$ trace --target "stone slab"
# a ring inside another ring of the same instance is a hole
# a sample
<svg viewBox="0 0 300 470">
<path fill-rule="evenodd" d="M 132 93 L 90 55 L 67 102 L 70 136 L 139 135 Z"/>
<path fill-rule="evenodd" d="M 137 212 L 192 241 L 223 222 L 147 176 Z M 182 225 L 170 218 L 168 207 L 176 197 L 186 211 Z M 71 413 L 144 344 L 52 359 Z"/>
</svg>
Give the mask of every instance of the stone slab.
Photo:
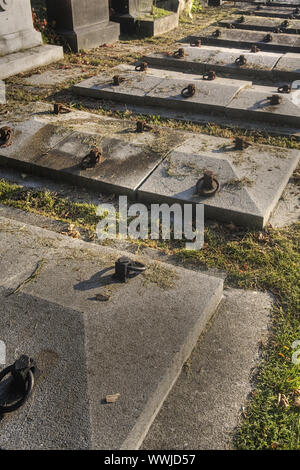
<svg viewBox="0 0 300 470">
<path fill-rule="evenodd" d="M 29 85 L 38 86 L 42 86 L 55 85 L 60 84 L 69 80 L 73 80 L 77 77 L 81 76 L 85 72 L 84 69 L 80 68 L 71 67 L 70 69 L 64 69 L 46 70 L 45 72 L 41 73 L 34 74 L 24 79 L 24 82 Z"/>
<path fill-rule="evenodd" d="M 281 57 L 277 64 L 276 63 L 275 71 L 286 73 L 287 75 L 292 74 L 295 72 L 299 73 L 300 71 L 300 54 L 288 53 Z"/>
<path fill-rule="evenodd" d="M 7 363 L 11 363 L 23 352 L 35 357 L 42 373 L 28 402 L 16 412 L 5 416 L 1 423 L 0 449 L 107 449 L 137 449 L 141 444 L 156 414 L 169 392 L 198 339 L 222 297 L 223 283 L 221 279 L 155 262 L 147 258 L 139 258 L 148 266 L 148 277 L 142 274 L 121 285 L 112 280 L 114 261 L 123 253 L 105 247 L 92 245 L 0 217 L 1 246 L 6 254 L 1 258 L 0 297 L 0 309 L 1 339 L 5 342 L 7 350 Z M 16 274 L 19 269 L 19 259 L 5 249 L 12 245 L 12 232 L 15 246 L 31 261 L 30 245 L 35 248 L 36 255 L 45 263 L 35 280 L 13 294 L 16 283 L 6 278 L 6 264 L 14 265 Z M 169 287 L 163 289 L 155 273 L 161 268 L 171 281 Z M 110 290 L 111 300 L 104 302 L 95 302 L 95 294 Z M 105 404 L 105 396 L 120 392 L 119 398 L 115 404 Z M 6 389 L 2 384 L 1 397 L 5 397 Z"/>
<path fill-rule="evenodd" d="M 233 97 L 245 87 L 251 85 L 251 82 L 229 79 L 218 78 L 212 82 L 206 81 L 197 76 L 193 77 L 189 74 L 188 78 L 185 74 L 176 75 L 176 72 L 166 71 L 152 70 L 148 73 L 138 73 L 133 71 L 124 71 L 122 75 L 126 80 L 121 85 L 116 87 L 111 84 L 114 72 L 111 73 L 110 78 L 106 75 L 100 75 L 84 81 L 73 87 L 74 92 L 80 95 L 90 96 L 96 98 L 101 98 L 130 103 L 146 105 L 163 106 L 185 110 L 194 110 L 223 111 Z M 196 94 L 187 100 L 181 96 L 181 90 L 190 83 L 196 84 Z M 115 68 L 115 73 L 123 69 Z"/>
<path fill-rule="evenodd" d="M 300 153 L 296 150 L 288 150 L 274 147 L 253 145 L 242 151 L 235 150 L 232 140 L 201 135 L 193 137 L 171 153 L 140 187 L 137 194 L 139 200 L 151 202 L 186 203 L 201 203 L 205 205 L 205 217 L 261 229 L 267 222 L 299 160 Z M 212 170 L 220 184 L 220 190 L 212 197 L 201 197 L 196 194 L 196 183 L 206 170 Z"/>
<path fill-rule="evenodd" d="M 261 344 L 266 342 L 269 336 L 270 314 L 272 307 L 272 297 L 267 293 L 237 289 L 225 289 L 222 301 L 216 314 L 205 335 L 195 348 L 188 363 L 173 388 L 150 429 L 141 449 L 146 450 L 234 450 L 233 439 L 236 427 L 240 422 L 242 407 L 246 405 L 248 397 L 253 388 L 252 378 L 253 371 L 259 365 Z"/>
<path fill-rule="evenodd" d="M 20 170 L 64 181 L 93 189 L 110 193 L 125 194 L 134 197 L 135 190 L 156 167 L 170 150 L 182 141 L 184 134 L 172 131 L 167 134 L 158 128 L 144 134 L 136 134 L 136 123 L 129 123 L 113 120 L 101 119 L 87 113 L 72 113 L 63 118 L 48 117 L 34 116 L 19 123 L 4 123 L 13 127 L 14 135 L 12 143 L 9 147 L 0 149 L 0 162 L 4 165 L 11 166 Z M 104 161 L 94 168 L 84 170 L 80 169 L 80 161 L 95 147 L 101 148 Z"/>
<path fill-rule="evenodd" d="M 227 47 L 229 46 L 237 48 L 248 48 L 250 49 L 253 44 L 257 44 L 261 50 L 267 51 L 286 52 L 291 52 L 300 53 L 300 40 L 299 36 L 294 34 L 272 33 L 273 39 L 271 42 L 264 42 L 263 40 L 267 33 L 264 32 L 241 30 L 222 28 L 217 28 L 211 29 L 203 31 L 197 35 L 190 36 L 188 40 L 200 39 L 204 45 L 214 45 Z M 221 30 L 221 35 L 218 39 L 212 35 L 217 29 Z"/>
<path fill-rule="evenodd" d="M 267 107 L 265 103 L 257 103 L 263 99 L 267 101 L 267 97 L 278 92 L 276 86 L 251 86 L 252 82 L 241 80 L 228 79 L 219 77 L 213 81 L 207 81 L 200 77 L 195 75 L 156 69 L 149 69 L 148 73 L 129 72 L 127 67 L 122 75 L 127 80 L 117 87 L 112 86 L 112 77 L 115 73 L 119 73 L 123 68 L 115 68 L 111 73 L 110 78 L 103 74 L 84 81 L 73 87 L 74 92 L 80 95 L 140 105 L 170 108 L 185 112 L 202 112 L 226 115 L 230 117 L 240 118 L 241 116 L 253 120 L 268 120 L 279 125 L 285 125 L 300 126 L 299 116 L 300 108 L 293 103 L 291 95 L 282 95 L 283 103 L 278 107 Z M 181 90 L 190 83 L 194 83 L 197 92 L 191 97 L 185 100 L 181 95 Z M 231 104 L 236 96 L 241 98 L 242 105 L 237 108 L 236 101 L 233 106 Z"/>
<path fill-rule="evenodd" d="M 294 13 L 295 9 L 295 8 L 272 7 L 270 7 L 272 6 L 261 6 L 261 10 L 258 10 L 251 8 L 239 11 L 240 14 L 243 15 L 247 14 L 252 15 L 264 17 L 268 17 L 281 18 L 288 19 L 291 15 L 295 15 L 295 19 L 300 19 L 300 14 L 298 14 L 298 15 Z"/>
<path fill-rule="evenodd" d="M 43 45 L 42 46 L 34 47 L 33 48 L 0 57 L 0 79 L 4 79 L 14 75 L 34 69 L 63 59 L 63 49 L 61 46 Z"/>
<path fill-rule="evenodd" d="M 267 99 L 267 97 L 277 93 L 277 88 L 270 89 L 270 87 L 254 86 L 252 88 L 244 91 L 233 99 L 230 104 L 230 110 L 228 109 L 231 115 L 235 115 L 240 117 L 244 117 L 248 116 L 252 120 L 254 117 L 258 120 L 277 123 L 281 122 L 285 122 L 286 124 L 300 126 L 300 107 L 294 99 L 296 91 L 295 91 L 290 94 L 281 94 L 282 102 L 278 105 L 272 106 Z"/>
<path fill-rule="evenodd" d="M 281 58 L 283 54 L 268 52 L 250 53 L 249 50 L 232 49 L 210 46 L 204 46 L 200 48 L 190 47 L 185 47 L 185 57 L 180 59 L 160 53 L 150 54 L 144 58 L 151 66 L 170 68 L 187 72 L 194 72 L 203 73 L 211 69 L 218 73 L 243 76 L 247 76 L 252 75 L 256 78 L 263 78 L 275 75 L 273 69 Z M 289 68 L 295 79 L 299 78 L 298 66 L 295 62 L 288 58 Z M 242 67 L 237 66 L 235 60 L 242 54 L 247 58 L 247 64 Z"/>
<path fill-rule="evenodd" d="M 224 19 L 219 22 L 219 25 L 223 27 L 229 27 L 229 25 L 233 25 L 237 29 L 272 32 L 277 28 L 281 29 L 284 34 L 297 34 L 300 29 L 300 20 L 288 20 L 289 22 L 288 26 L 285 28 L 282 27 L 282 19 L 274 18 L 249 16 L 245 16 L 244 22 L 239 22 L 240 16 L 232 16 L 232 17 Z"/>
</svg>

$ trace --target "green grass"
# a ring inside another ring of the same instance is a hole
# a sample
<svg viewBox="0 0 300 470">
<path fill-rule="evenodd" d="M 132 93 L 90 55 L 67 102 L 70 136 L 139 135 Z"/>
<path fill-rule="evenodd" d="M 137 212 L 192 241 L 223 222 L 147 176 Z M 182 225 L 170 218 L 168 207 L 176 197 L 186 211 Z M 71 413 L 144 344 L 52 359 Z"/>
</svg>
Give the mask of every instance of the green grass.
<svg viewBox="0 0 300 470">
<path fill-rule="evenodd" d="M 206 228 L 204 249 L 197 251 L 185 251 L 183 242 L 175 241 L 136 241 L 141 247 L 150 246 L 171 253 L 186 267 L 202 266 L 218 268 L 227 272 L 226 284 L 232 287 L 267 291 L 273 294 L 274 300 L 272 331 L 268 344 L 262 348 L 262 358 L 258 373 L 255 378 L 255 388 L 243 419 L 235 435 L 235 444 L 237 449 L 300 449 L 300 408 L 294 405 L 295 394 L 300 390 L 300 366 L 292 363 L 292 343 L 300 338 L 299 306 L 300 292 L 300 252 L 299 248 L 300 234 L 300 224 L 296 224 L 288 228 L 278 229 L 269 228 L 264 231 L 233 230 L 221 224 L 215 224 L 214 228 Z M 0 184 L 0 203 L 47 216 L 66 222 L 70 222 L 93 232 L 99 219 L 96 215 L 96 207 L 91 204 L 73 202 L 48 191 L 33 191 L 1 179 Z M 285 407 L 278 403 L 278 394 L 285 394 L 290 406 Z"/>
</svg>

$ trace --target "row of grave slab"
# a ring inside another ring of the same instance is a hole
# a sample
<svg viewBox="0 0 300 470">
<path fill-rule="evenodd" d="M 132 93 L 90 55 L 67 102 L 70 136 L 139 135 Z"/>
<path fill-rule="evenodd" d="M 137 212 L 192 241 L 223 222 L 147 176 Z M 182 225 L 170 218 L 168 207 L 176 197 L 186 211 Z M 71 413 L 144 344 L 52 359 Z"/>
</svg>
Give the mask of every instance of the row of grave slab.
<svg viewBox="0 0 300 470">
<path fill-rule="evenodd" d="M 5 127 L 11 129 L 12 135 L 8 145 L 0 148 L 0 160 L 2 165 L 6 165 L 28 173 L 33 173 L 69 183 L 87 187 L 101 193 L 127 195 L 129 199 L 149 203 L 203 204 L 206 218 L 212 218 L 227 222 L 231 221 L 239 225 L 261 228 L 266 224 L 299 160 L 299 151 L 263 145 L 249 144 L 242 139 L 234 140 L 168 129 L 161 127 L 144 127 L 145 132 L 138 132 L 137 126 L 134 122 L 105 118 L 78 111 L 56 116 L 45 104 L 44 110 L 31 114 L 21 122 L 8 121 Z M 206 192 L 201 188 L 206 174 L 212 174 L 214 191 Z M 97 149 L 98 162 L 92 162 L 90 156 L 93 150 Z"/>
</svg>

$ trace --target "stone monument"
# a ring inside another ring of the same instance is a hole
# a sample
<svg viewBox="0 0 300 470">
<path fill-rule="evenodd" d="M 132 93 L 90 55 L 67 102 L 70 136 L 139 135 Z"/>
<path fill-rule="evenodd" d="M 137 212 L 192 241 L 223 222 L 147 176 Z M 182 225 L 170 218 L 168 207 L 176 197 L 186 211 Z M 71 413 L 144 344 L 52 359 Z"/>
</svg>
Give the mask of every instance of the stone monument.
<svg viewBox="0 0 300 470">
<path fill-rule="evenodd" d="M 60 46 L 42 45 L 42 34 L 35 30 L 33 26 L 31 5 L 29 0 L 0 0 L 0 79 L 40 66 L 50 63 L 63 57 L 63 51 Z"/>
<path fill-rule="evenodd" d="M 73 51 L 77 52 L 82 49 L 90 49 L 101 45 L 105 43 L 111 43 L 117 41 L 119 37 L 119 33 L 120 29 L 119 24 L 109 21 L 109 7 L 108 0 L 46 0 L 47 6 L 48 18 L 50 22 L 55 22 L 55 27 L 58 33 L 65 38 Z"/>
<path fill-rule="evenodd" d="M 121 31 L 125 34 L 136 34 L 140 36 L 153 36 L 162 34 L 171 30 L 178 26 L 179 12 L 178 14 L 179 4 L 179 0 L 156 0 L 155 5 L 161 10 L 157 16 L 154 8 L 154 1 L 152 0 L 125 0 L 121 2 L 118 0 L 111 0 L 111 5 L 112 19 L 120 23 Z"/>
</svg>

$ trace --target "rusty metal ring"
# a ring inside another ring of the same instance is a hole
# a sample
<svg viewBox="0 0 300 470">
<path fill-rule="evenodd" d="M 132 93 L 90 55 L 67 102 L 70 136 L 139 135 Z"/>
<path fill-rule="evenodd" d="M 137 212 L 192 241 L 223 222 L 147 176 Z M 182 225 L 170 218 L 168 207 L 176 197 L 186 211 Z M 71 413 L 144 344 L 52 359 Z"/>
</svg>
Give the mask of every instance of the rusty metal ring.
<svg viewBox="0 0 300 470">
<path fill-rule="evenodd" d="M 236 65 L 241 66 L 245 65 L 247 64 L 247 60 L 245 56 L 244 55 L 240 55 L 235 61 Z"/>
<path fill-rule="evenodd" d="M 182 88 L 181 95 L 184 98 L 192 97 L 195 94 L 196 90 L 195 85 L 191 84 L 189 85 L 183 89 Z"/>
<path fill-rule="evenodd" d="M 15 411 L 21 407 L 28 399 L 31 393 L 34 386 L 34 375 L 32 371 L 33 370 L 28 370 L 27 377 L 26 375 L 26 380 L 24 382 L 24 392 L 22 397 L 15 403 L 11 405 L 0 405 L 0 415 L 4 414 L 5 413 L 9 413 Z M 4 369 L 0 372 L 0 382 L 9 374 L 13 372 L 14 365 L 11 365 Z"/>
<path fill-rule="evenodd" d="M 280 87 L 278 87 L 278 93 L 291 93 L 292 90 L 290 85 L 284 85 Z"/>
<path fill-rule="evenodd" d="M 173 53 L 173 57 L 178 58 L 183 58 L 185 56 L 185 52 L 183 48 L 181 48 L 179 49 Z"/>
<path fill-rule="evenodd" d="M 135 272 L 144 272 L 147 268 L 145 264 L 139 262 L 133 261 L 132 260 L 128 266 L 128 271 Z"/>
<path fill-rule="evenodd" d="M 203 177 L 199 179 L 196 185 L 196 191 L 198 195 L 208 197 L 215 195 L 219 190 L 220 188 L 220 184 L 218 180 L 214 177 L 213 176 L 213 181 L 216 185 L 216 187 L 211 189 L 204 189 L 203 187 L 204 177 L 205 179 L 204 175 Z"/>
<path fill-rule="evenodd" d="M 147 62 L 143 62 L 140 64 L 136 65 L 135 70 L 136 71 L 140 72 L 147 71 L 148 67 L 148 63 Z"/>
<path fill-rule="evenodd" d="M 0 129 L 0 147 L 5 148 L 11 145 L 13 136 L 13 130 L 9 126 L 5 126 L 1 128 Z"/>
<path fill-rule="evenodd" d="M 151 131 L 152 129 L 153 128 L 144 121 L 137 121 L 136 126 L 136 132 L 138 133 L 142 133 L 146 131 Z"/>
<path fill-rule="evenodd" d="M 214 71 L 209 71 L 203 75 L 203 79 L 205 80 L 212 81 L 216 79 L 216 72 Z"/>
<path fill-rule="evenodd" d="M 281 97 L 278 95 L 271 95 L 273 96 L 269 96 L 268 95 L 267 100 L 270 101 L 270 105 L 275 106 L 275 105 L 279 105 L 282 101 L 282 97 Z"/>
<path fill-rule="evenodd" d="M 268 34 L 263 38 L 263 42 L 272 42 L 273 38 L 271 34 Z"/>
</svg>

